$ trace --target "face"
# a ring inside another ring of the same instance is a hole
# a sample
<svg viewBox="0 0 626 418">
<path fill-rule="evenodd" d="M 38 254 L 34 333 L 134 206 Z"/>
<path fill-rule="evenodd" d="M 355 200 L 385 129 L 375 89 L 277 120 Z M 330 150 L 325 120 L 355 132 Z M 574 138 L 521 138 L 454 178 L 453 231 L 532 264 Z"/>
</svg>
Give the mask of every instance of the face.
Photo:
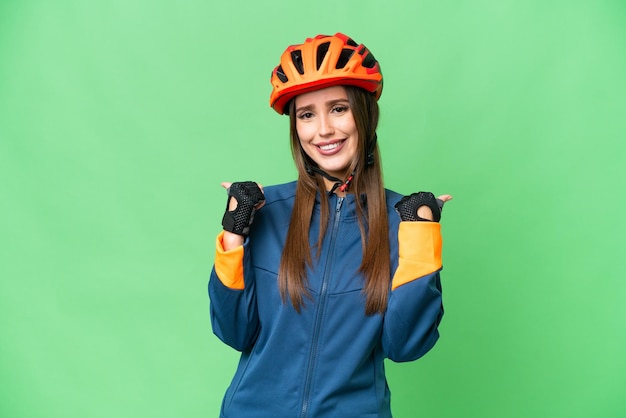
<svg viewBox="0 0 626 418">
<path fill-rule="evenodd" d="M 335 86 L 299 95 L 295 99 L 296 130 L 302 147 L 306 154 L 323 170 L 332 176 L 344 180 L 349 175 L 347 171 L 357 152 L 358 136 L 356 124 L 350 106 L 345 88 L 341 86 Z"/>
</svg>

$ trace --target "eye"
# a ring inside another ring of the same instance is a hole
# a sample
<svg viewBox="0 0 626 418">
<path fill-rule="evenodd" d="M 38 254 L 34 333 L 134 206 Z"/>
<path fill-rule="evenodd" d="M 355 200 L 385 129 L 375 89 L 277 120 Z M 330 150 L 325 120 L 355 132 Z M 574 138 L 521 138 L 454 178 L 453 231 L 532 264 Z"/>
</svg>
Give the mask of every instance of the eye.
<svg viewBox="0 0 626 418">
<path fill-rule="evenodd" d="M 305 120 L 309 119 L 313 117 L 313 113 L 309 111 L 305 111 L 297 115 L 298 119 Z"/>
<path fill-rule="evenodd" d="M 349 110 L 349 107 L 345 105 L 335 105 L 331 110 L 332 113 L 343 113 Z"/>
</svg>

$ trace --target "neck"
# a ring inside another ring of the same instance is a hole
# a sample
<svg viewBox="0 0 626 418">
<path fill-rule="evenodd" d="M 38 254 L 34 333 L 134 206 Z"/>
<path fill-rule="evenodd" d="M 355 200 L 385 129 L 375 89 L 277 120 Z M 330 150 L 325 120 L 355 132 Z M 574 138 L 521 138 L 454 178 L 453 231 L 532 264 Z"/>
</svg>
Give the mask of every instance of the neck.
<svg viewBox="0 0 626 418">
<path fill-rule="evenodd" d="M 348 191 L 349 193 L 349 187 L 355 175 L 355 170 L 350 175 L 344 174 L 340 174 L 341 178 L 336 177 L 317 167 L 308 167 L 307 171 L 309 175 L 316 173 L 321 175 L 324 182 L 325 189 L 329 194 L 334 193 L 340 196 L 344 197 Z"/>
<path fill-rule="evenodd" d="M 340 197 L 345 197 L 346 193 L 347 194 L 348 190 L 342 190 L 338 185 L 337 187 L 337 182 L 333 181 L 332 181 L 324 177 L 323 180 L 324 180 L 325 190 L 329 193 L 333 193 Z"/>
</svg>

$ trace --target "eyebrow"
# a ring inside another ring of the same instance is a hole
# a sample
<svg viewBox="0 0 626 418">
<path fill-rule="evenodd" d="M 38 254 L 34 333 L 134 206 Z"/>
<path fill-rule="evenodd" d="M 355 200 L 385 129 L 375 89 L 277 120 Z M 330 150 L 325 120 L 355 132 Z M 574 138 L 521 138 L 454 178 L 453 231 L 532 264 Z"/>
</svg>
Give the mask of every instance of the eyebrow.
<svg viewBox="0 0 626 418">
<path fill-rule="evenodd" d="M 325 102 L 326 107 L 331 107 L 336 104 L 341 103 L 349 104 L 349 100 L 346 98 L 342 98 L 338 99 L 335 99 Z M 314 109 L 315 106 L 312 104 L 304 106 L 303 106 L 296 108 L 295 112 L 298 112 L 306 110 L 310 110 Z"/>
</svg>

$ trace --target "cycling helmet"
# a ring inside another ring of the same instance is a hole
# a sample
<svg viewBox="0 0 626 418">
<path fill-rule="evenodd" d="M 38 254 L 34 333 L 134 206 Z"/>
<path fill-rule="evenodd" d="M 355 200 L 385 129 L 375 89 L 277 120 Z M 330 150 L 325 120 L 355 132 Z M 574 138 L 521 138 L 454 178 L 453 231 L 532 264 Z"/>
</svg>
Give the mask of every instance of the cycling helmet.
<svg viewBox="0 0 626 418">
<path fill-rule="evenodd" d="M 336 85 L 351 85 L 360 87 L 376 95 L 376 100 L 381 96 L 383 84 L 382 75 L 379 63 L 363 44 L 358 44 L 349 37 L 341 33 L 337 33 L 333 36 L 319 35 L 314 38 L 307 38 L 303 44 L 289 46 L 281 56 L 280 63 L 273 71 L 271 77 L 271 83 L 273 88 L 270 98 L 270 105 L 280 114 L 287 113 L 286 105 L 291 99 L 300 94 Z"/>
</svg>

